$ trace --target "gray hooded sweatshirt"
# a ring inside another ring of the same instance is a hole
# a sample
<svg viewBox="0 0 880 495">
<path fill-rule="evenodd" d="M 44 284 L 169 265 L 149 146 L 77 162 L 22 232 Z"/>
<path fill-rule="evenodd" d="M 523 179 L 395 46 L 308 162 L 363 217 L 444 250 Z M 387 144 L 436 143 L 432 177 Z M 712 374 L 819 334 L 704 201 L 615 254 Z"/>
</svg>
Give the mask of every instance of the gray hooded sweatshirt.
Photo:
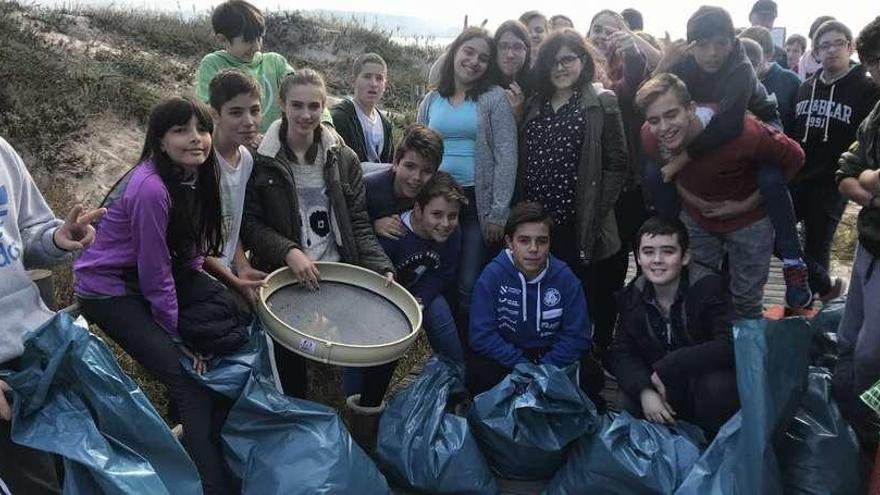
<svg viewBox="0 0 880 495">
<path fill-rule="evenodd" d="M 20 157 L 6 141 L 0 138 L 0 365 L 21 355 L 23 351 L 23 337 L 25 333 L 36 329 L 51 318 L 53 314 L 42 301 L 38 290 L 26 272 L 26 268 L 45 266 L 63 261 L 68 257 L 69 253 L 56 247 L 53 238 L 54 232 L 62 223 L 52 212 L 39 191 Z"/>
</svg>

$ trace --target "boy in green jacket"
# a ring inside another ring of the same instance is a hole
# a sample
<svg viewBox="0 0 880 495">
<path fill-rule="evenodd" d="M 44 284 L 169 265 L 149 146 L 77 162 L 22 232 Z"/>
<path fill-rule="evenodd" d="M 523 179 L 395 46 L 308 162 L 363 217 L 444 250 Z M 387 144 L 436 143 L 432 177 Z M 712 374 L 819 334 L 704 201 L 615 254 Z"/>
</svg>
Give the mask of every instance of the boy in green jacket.
<svg viewBox="0 0 880 495">
<path fill-rule="evenodd" d="M 209 103 L 209 85 L 214 76 L 224 69 L 233 68 L 246 71 L 257 80 L 261 88 L 261 100 L 262 114 L 260 132 L 264 134 L 270 125 L 281 117 L 281 110 L 279 106 L 278 89 L 284 76 L 294 70 L 282 54 L 271 52 L 261 52 L 263 38 L 266 30 L 265 20 L 261 11 L 245 0 L 229 0 L 217 6 L 212 13 L 211 21 L 216 38 L 223 45 L 223 49 L 206 55 L 201 61 L 196 76 L 196 96 L 206 103 Z M 321 118 L 323 122 L 332 123 L 329 112 L 325 111 Z"/>
</svg>

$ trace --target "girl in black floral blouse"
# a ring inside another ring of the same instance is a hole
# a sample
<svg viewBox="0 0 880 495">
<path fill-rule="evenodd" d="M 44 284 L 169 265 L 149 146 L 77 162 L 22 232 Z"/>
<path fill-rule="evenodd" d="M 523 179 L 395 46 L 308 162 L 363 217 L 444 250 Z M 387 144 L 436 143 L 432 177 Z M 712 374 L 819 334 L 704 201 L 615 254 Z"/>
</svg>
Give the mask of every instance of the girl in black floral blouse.
<svg viewBox="0 0 880 495">
<path fill-rule="evenodd" d="M 550 36 L 542 44 L 533 70 L 534 94 L 527 105 L 520 140 L 520 165 L 518 189 L 521 198 L 542 203 L 554 220 L 552 254 L 567 263 L 583 283 L 595 329 L 594 342 L 600 350 L 609 346 L 615 316 L 613 294 L 615 288 L 605 262 L 621 248 L 614 213 L 614 206 L 625 180 L 627 168 L 627 147 L 617 100 L 613 92 L 593 84 L 596 67 L 593 48 L 573 29 L 565 29 Z"/>
</svg>

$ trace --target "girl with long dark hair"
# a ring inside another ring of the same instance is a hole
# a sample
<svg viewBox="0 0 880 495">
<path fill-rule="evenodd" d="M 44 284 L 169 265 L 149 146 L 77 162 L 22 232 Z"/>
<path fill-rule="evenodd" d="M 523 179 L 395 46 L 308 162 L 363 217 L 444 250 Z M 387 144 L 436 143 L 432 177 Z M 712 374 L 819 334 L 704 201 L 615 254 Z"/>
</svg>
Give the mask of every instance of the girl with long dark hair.
<svg viewBox="0 0 880 495">
<path fill-rule="evenodd" d="M 599 333 L 600 312 L 614 305 L 603 262 L 621 250 L 614 207 L 625 180 L 627 164 L 627 146 L 616 96 L 611 92 L 593 84 L 596 68 L 590 49 L 583 37 L 573 29 L 565 29 L 551 35 L 542 45 L 534 69 L 535 94 L 528 103 L 520 139 L 520 164 L 519 189 L 527 200 L 539 202 L 548 210 L 555 224 L 552 248 L 553 254 L 568 264 L 582 282 L 597 329 L 594 341 L 598 347 L 610 346 L 611 333 Z"/>
<path fill-rule="evenodd" d="M 96 227 L 96 243 L 75 262 L 75 292 L 83 313 L 168 388 L 171 399 L 179 409 L 185 433 L 185 446 L 200 472 L 205 493 L 237 493 L 239 483 L 224 462 L 220 442 L 220 429 L 232 403 L 194 380 L 179 362 L 182 356 L 190 358 L 197 373 L 206 370 L 206 359 L 184 341 L 185 330 L 180 318 L 178 274 L 186 274 L 187 283 L 200 276 L 210 281 L 200 270 L 205 256 L 219 256 L 222 245 L 221 208 L 218 171 L 211 140 L 212 122 L 208 107 L 194 99 L 174 97 L 159 103 L 151 112 L 143 150 L 137 164 L 112 188 L 104 202 L 108 212 Z"/>
<path fill-rule="evenodd" d="M 459 328 L 463 330 L 467 326 L 473 286 L 487 256 L 488 246 L 501 242 L 515 183 L 517 161 L 516 156 L 516 121 L 504 90 L 495 84 L 492 76 L 496 62 L 496 50 L 493 38 L 483 28 L 471 27 L 464 30 L 450 45 L 441 72 L 437 88 L 426 96 L 419 106 L 417 121 L 437 131 L 444 139 L 444 155 L 439 169 L 449 173 L 463 187 L 469 203 L 460 213 L 460 226 L 462 233 L 461 255 L 458 278 Z"/>
</svg>

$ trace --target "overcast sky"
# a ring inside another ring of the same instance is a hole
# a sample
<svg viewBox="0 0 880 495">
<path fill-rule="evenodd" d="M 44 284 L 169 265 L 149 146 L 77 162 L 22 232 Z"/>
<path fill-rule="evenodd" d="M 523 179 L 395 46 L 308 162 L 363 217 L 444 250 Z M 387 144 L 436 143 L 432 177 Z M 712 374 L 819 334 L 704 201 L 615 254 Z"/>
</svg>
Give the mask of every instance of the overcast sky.
<svg viewBox="0 0 880 495">
<path fill-rule="evenodd" d="M 250 0 L 259 7 L 268 10 L 325 9 L 351 11 L 369 11 L 434 19 L 444 25 L 459 24 L 466 13 L 474 24 L 489 18 L 489 28 L 506 20 L 517 17 L 524 11 L 537 8 L 548 15 L 565 14 L 573 19 L 578 30 L 585 31 L 590 18 L 599 8 L 608 7 L 619 9 L 634 7 L 643 13 L 647 32 L 660 36 L 667 30 L 673 37 L 684 36 L 687 18 L 701 5 L 706 4 L 706 0 L 624 0 L 620 2 L 545 0 L 444 0 L 440 1 L 410 0 L 326 0 L 316 1 Z M 779 14 L 775 26 L 787 28 L 787 34 L 798 33 L 806 35 L 812 20 L 819 15 L 833 15 L 848 25 L 856 34 L 866 24 L 880 13 L 880 3 L 867 0 L 844 0 L 840 2 L 805 0 L 777 0 Z M 215 0 L 154 0 L 148 1 L 126 0 L 76 0 L 73 4 L 95 4 L 134 5 L 171 10 L 206 12 L 219 2 Z M 714 3 L 709 0 L 710 4 L 723 6 L 730 12 L 736 26 L 748 26 L 748 13 L 753 2 L 748 0 L 735 0 Z M 34 2 L 46 5 L 58 4 L 69 5 L 71 0 L 38 0 Z"/>
</svg>

